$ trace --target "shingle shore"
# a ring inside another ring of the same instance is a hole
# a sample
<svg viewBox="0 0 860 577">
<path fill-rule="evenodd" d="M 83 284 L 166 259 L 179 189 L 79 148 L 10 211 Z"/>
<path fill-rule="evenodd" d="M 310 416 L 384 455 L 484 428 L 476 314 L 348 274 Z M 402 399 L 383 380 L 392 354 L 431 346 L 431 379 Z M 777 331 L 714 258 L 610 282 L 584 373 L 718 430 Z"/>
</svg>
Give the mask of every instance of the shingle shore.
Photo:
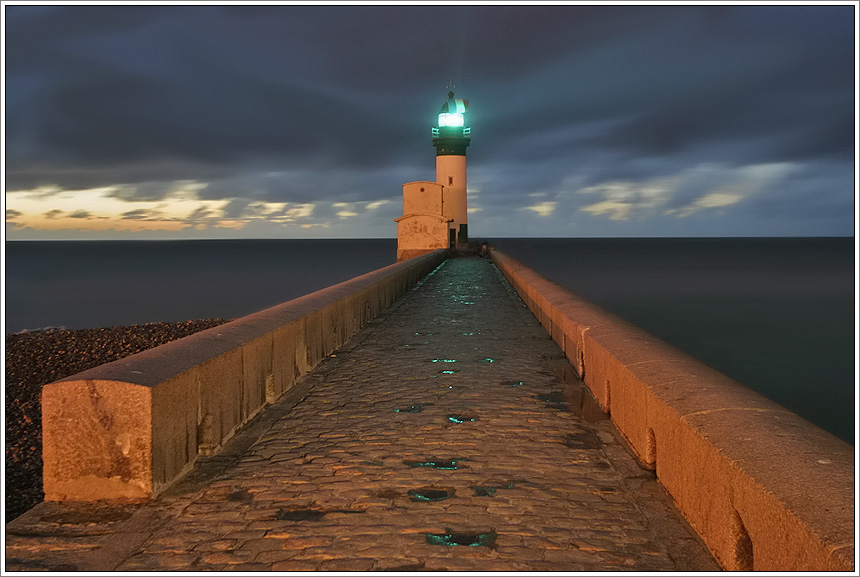
<svg viewBox="0 0 860 577">
<path fill-rule="evenodd" d="M 139 325 L 75 330 L 52 329 L 44 331 L 5 335 L 5 396 L 6 442 L 5 446 L 6 474 L 5 478 L 6 498 L 5 523 L 15 518 L 42 501 L 41 413 L 40 408 L 41 387 L 46 384 L 102 364 L 113 361 L 227 322 L 222 318 L 190 321 L 150 323 Z"/>
</svg>

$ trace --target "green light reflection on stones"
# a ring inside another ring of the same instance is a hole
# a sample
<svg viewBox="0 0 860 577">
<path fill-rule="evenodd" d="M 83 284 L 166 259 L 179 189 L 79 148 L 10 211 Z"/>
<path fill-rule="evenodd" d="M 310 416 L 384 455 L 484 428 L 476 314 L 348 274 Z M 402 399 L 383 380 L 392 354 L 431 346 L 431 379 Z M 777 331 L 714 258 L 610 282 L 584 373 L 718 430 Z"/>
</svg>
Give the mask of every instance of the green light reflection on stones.
<svg viewBox="0 0 860 577">
<path fill-rule="evenodd" d="M 484 546 L 494 548 L 497 535 L 495 530 L 482 533 L 456 533 L 449 528 L 446 528 L 446 532 L 441 534 L 425 533 L 427 544 L 451 546 Z"/>
</svg>

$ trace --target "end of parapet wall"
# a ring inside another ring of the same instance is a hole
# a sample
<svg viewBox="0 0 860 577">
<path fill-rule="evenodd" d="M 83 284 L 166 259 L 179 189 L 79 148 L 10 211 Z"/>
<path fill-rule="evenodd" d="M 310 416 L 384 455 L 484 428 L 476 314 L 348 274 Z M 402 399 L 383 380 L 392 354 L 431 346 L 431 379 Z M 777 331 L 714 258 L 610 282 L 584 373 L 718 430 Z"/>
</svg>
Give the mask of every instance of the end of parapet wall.
<svg viewBox="0 0 860 577">
<path fill-rule="evenodd" d="M 46 500 L 73 501 L 152 499 L 191 469 L 199 455 L 212 455 L 262 409 L 282 396 L 301 378 L 446 259 L 446 250 L 438 250 L 367 274 L 265 310 L 110 363 L 104 364 L 45 386 L 42 399 L 43 481 Z"/>
<path fill-rule="evenodd" d="M 854 452 L 851 446 L 804 419 L 649 334 L 581 298 L 498 251 L 492 252 L 494 262 L 560 347 L 644 466 L 655 469 L 658 479 L 673 497 L 677 506 L 725 569 L 736 571 L 854 571 Z"/>
</svg>

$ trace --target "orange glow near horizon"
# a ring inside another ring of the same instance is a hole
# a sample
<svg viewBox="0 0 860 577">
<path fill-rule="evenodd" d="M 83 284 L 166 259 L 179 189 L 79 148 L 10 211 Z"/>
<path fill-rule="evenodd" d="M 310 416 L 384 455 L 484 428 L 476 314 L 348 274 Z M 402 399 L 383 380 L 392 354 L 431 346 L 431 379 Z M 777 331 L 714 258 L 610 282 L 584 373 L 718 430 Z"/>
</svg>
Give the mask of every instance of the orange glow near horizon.
<svg viewBox="0 0 860 577">
<path fill-rule="evenodd" d="M 67 190 L 46 187 L 37 189 L 6 192 L 6 221 L 13 231 L 27 228 L 46 231 L 58 231 L 62 230 L 84 232 L 118 231 L 127 232 L 202 230 L 217 228 L 241 230 L 251 222 L 263 220 L 284 226 L 294 223 L 313 226 L 321 223 L 295 223 L 312 218 L 315 207 L 314 203 L 298 204 L 255 201 L 245 204 L 237 214 L 226 214 L 232 199 L 210 200 L 200 199 L 196 193 L 206 185 L 194 182 L 177 182 L 164 198 L 154 201 L 137 201 L 120 198 L 126 187 L 117 186 L 77 190 Z"/>
<path fill-rule="evenodd" d="M 38 230 L 52 231 L 63 230 L 102 231 L 122 231 L 137 232 L 161 230 L 166 231 L 180 231 L 192 225 L 178 220 L 150 220 L 144 221 L 125 219 L 112 219 L 107 217 L 86 219 L 62 217 L 50 219 L 38 216 L 31 219 L 20 218 L 15 220 L 16 227 L 28 227 Z"/>
</svg>

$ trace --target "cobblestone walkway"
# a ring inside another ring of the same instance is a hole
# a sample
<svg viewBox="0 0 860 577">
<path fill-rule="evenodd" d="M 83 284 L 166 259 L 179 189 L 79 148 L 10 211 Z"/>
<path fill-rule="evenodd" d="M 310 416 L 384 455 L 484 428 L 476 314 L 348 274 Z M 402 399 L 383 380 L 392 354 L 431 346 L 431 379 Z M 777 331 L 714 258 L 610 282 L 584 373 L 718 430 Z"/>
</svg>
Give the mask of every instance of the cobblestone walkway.
<svg viewBox="0 0 860 577">
<path fill-rule="evenodd" d="M 272 406 L 271 425 L 232 465 L 190 490 L 179 488 L 147 505 L 103 506 L 41 505 L 44 512 L 7 525 L 7 570 L 45 569 L 302 571 L 381 570 L 456 571 L 681 571 L 718 569 L 702 545 L 680 518 L 650 472 L 639 469 L 576 379 L 562 354 L 489 261 L 475 258 L 449 259 L 417 288 L 390 308 L 303 381 L 307 396 L 291 407 L 285 401 Z"/>
</svg>

